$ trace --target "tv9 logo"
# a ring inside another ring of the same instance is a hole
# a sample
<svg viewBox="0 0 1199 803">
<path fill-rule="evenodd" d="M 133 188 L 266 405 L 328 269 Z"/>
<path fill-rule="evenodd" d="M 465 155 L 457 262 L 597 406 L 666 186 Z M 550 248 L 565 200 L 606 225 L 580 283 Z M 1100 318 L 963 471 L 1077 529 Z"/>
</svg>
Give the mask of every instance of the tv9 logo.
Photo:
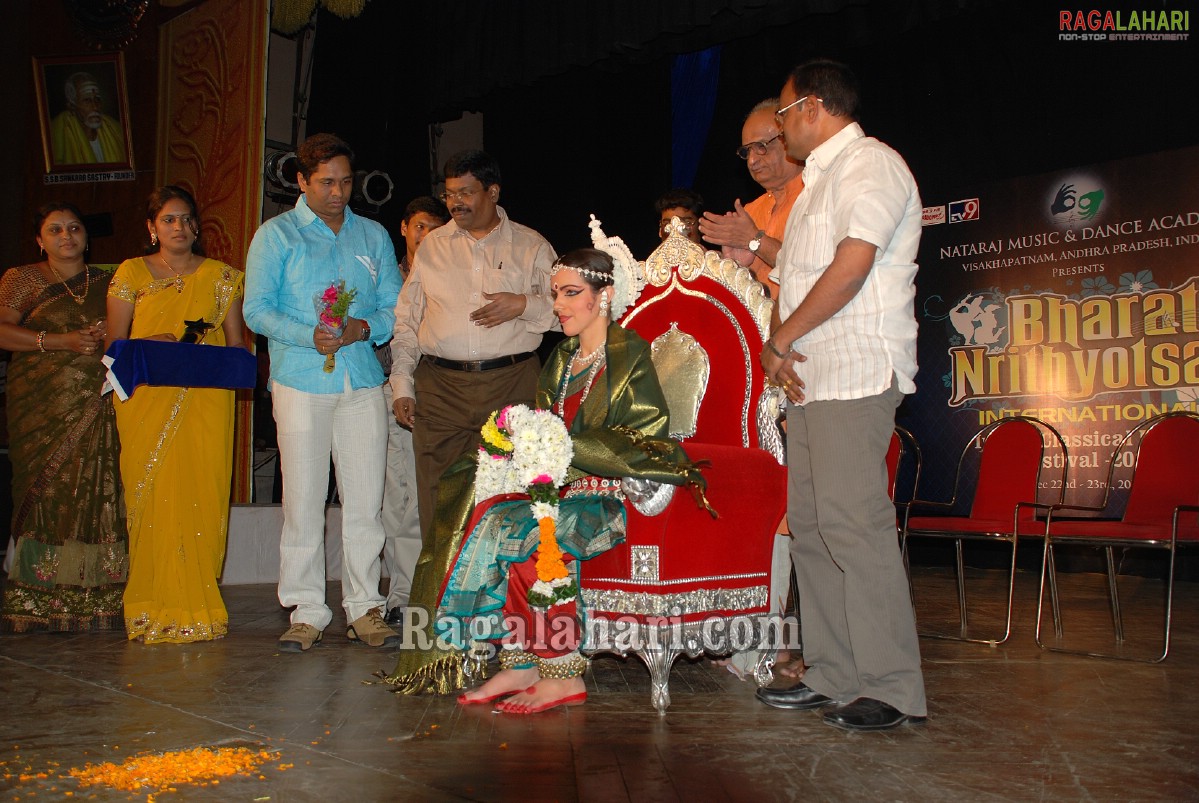
<svg viewBox="0 0 1199 803">
<path fill-rule="evenodd" d="M 948 223 L 957 223 L 976 220 L 980 219 L 980 202 L 979 198 L 971 198 L 948 203 Z"/>
</svg>

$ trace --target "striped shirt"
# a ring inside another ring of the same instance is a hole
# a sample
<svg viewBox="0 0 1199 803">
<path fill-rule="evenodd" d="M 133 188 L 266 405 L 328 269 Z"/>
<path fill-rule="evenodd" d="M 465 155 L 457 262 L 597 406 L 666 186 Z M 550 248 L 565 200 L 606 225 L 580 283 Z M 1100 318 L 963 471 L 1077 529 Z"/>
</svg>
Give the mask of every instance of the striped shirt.
<svg viewBox="0 0 1199 803">
<path fill-rule="evenodd" d="M 480 240 L 451 222 L 428 233 L 416 253 L 412 269 L 396 303 L 390 384 L 396 398 L 415 397 L 413 376 L 421 354 L 461 361 L 485 360 L 537 350 L 545 331 L 558 327 L 550 291 L 552 266 L 557 256 L 551 245 L 538 232 L 510 220 L 501 206 L 496 208 L 500 221 L 496 228 Z M 489 329 L 472 323 L 469 314 L 489 303 L 482 294 L 502 292 L 520 293 L 526 297 L 526 308 L 519 317 Z"/>
<path fill-rule="evenodd" d="M 804 381 L 806 401 L 858 399 L 880 394 L 890 387 L 893 375 L 902 393 L 915 392 L 917 322 L 914 313 L 916 255 L 920 237 L 921 203 L 915 182 L 904 160 L 891 148 L 865 135 L 860 126 L 853 122 L 811 152 L 803 173 L 804 189 L 792 207 L 773 277 L 780 285 L 780 316 L 785 321 L 797 308 L 832 261 L 838 244 L 849 236 L 877 246 L 874 264 L 858 294 L 834 315 L 790 345 L 808 359 L 797 367 Z"/>
</svg>

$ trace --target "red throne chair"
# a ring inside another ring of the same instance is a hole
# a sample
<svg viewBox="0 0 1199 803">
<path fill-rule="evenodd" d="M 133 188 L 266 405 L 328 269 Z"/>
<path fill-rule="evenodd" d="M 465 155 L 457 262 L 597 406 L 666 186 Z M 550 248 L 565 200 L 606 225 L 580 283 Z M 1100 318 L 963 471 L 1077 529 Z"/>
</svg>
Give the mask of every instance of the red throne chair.
<svg viewBox="0 0 1199 803">
<path fill-rule="evenodd" d="M 778 388 L 767 386 L 757 357 L 768 334 L 773 304 L 749 270 L 704 249 L 675 232 L 643 264 L 647 279 L 646 289 L 620 322 L 651 343 L 653 359 L 670 407 L 671 430 L 693 460 L 707 460 L 708 500 L 719 515 L 714 519 L 686 492 L 676 492 L 666 510 L 650 518 L 628 505 L 627 542 L 581 564 L 581 584 L 586 613 L 586 652 L 638 656 L 650 669 L 653 704 L 661 714 L 669 705 L 669 670 L 678 656 L 721 655 L 749 647 L 762 650 L 753 676 L 760 685 L 770 682 L 772 615 L 783 602 L 772 598 L 772 584 L 786 588 L 771 572 L 775 532 L 785 510 L 786 479 L 782 437 L 777 424 L 783 397 Z"/>
</svg>

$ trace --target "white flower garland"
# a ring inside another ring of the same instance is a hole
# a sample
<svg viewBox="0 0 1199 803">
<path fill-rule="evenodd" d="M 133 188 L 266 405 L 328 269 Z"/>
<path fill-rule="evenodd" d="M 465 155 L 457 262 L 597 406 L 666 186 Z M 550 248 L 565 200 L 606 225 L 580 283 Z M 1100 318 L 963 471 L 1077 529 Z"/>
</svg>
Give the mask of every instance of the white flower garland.
<svg viewBox="0 0 1199 803">
<path fill-rule="evenodd" d="M 573 443 L 562 419 L 547 410 L 535 410 L 523 405 L 512 405 L 491 415 L 481 431 L 475 487 L 476 505 L 501 494 L 529 493 L 532 516 L 538 523 L 537 579 L 528 592 L 530 605 L 546 609 L 576 599 L 578 590 L 562 559 L 562 554 L 555 538 L 559 509 L 558 491 L 564 483 L 573 453 Z"/>
<path fill-rule="evenodd" d="M 557 487 L 563 486 L 573 453 L 573 444 L 563 421 L 549 410 L 535 410 L 523 405 L 512 405 L 499 412 L 485 425 L 483 433 L 484 443 L 479 449 L 475 488 L 475 504 L 500 494 L 525 493 L 534 482 L 549 483 Z M 533 511 L 538 520 L 548 514 L 556 519 L 557 507 L 534 502 Z M 508 438 L 510 448 L 497 447 L 494 434 L 488 431 L 492 425 Z M 502 454 L 494 454 L 487 449 L 488 445 Z"/>
</svg>

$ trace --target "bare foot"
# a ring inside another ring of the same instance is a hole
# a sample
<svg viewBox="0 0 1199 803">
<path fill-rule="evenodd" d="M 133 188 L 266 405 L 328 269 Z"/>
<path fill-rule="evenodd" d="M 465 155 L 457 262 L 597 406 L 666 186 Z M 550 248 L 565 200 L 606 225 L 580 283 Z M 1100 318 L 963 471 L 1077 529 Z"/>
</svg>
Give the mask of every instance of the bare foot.
<svg viewBox="0 0 1199 803">
<path fill-rule="evenodd" d="M 798 680 L 802 678 L 806 669 L 801 656 L 797 658 L 793 658 L 791 652 L 787 650 L 779 650 L 776 656 L 775 663 L 772 669 L 775 675 Z"/>
<path fill-rule="evenodd" d="M 586 700 L 586 691 L 582 676 L 563 679 L 555 679 L 547 678 L 539 680 L 532 688 L 514 695 L 497 704 L 496 709 L 506 713 L 527 714 L 536 713 L 561 705 L 571 705 L 580 704 Z"/>
<path fill-rule="evenodd" d="M 503 696 L 524 690 L 536 683 L 539 677 L 539 673 L 536 667 L 521 669 L 505 669 L 501 671 L 481 686 L 461 694 L 458 698 L 459 704 L 475 704 L 489 702 Z"/>
</svg>

